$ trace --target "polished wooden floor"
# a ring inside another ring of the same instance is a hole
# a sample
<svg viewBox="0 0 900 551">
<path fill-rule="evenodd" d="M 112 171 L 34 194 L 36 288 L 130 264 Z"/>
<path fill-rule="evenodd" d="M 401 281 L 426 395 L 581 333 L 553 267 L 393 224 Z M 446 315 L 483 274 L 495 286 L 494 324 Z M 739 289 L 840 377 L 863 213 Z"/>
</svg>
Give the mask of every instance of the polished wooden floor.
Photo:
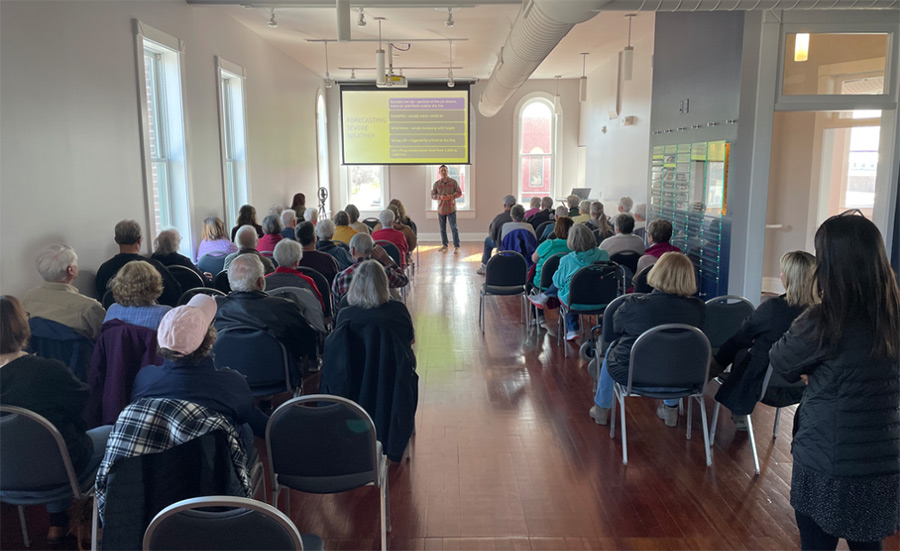
<svg viewBox="0 0 900 551">
<path fill-rule="evenodd" d="M 524 331 L 518 298 L 487 298 L 485 336 L 478 327 L 480 245 L 465 244 L 460 255 L 440 252 L 434 244 L 422 244 L 421 261 L 407 300 L 415 324 L 420 398 L 410 459 L 389 467 L 392 527 L 388 545 L 393 549 L 784 549 L 800 547 L 790 501 L 792 407 L 784 411 L 776 440 L 772 439 L 773 409 L 759 405 L 753 415 L 762 473 L 755 477 L 747 434 L 735 431 L 726 410 L 720 418 L 711 467 L 705 465 L 699 412 L 695 408 L 692 440 L 685 440 L 685 417 L 676 428 L 667 428 L 655 415 L 655 400 L 628 399 L 629 466 L 621 463 L 621 438 L 610 439 L 608 428 L 597 426 L 587 415 L 592 402 L 591 381 L 572 343 L 568 360 L 546 329 Z M 329 549 L 378 549 L 378 490 L 368 487 L 337 495 L 309 495 L 292 492 L 291 515 L 301 532 L 320 534 Z M 22 546 L 14 508 L 3 506 L 2 549 Z M 47 526 L 39 514 L 28 515 L 37 549 Z M 885 543 L 888 549 L 900 549 L 896 534 Z M 711 388 L 706 400 L 711 419 L 713 401 Z M 553 312 L 547 316 L 553 329 L 557 320 Z"/>
</svg>

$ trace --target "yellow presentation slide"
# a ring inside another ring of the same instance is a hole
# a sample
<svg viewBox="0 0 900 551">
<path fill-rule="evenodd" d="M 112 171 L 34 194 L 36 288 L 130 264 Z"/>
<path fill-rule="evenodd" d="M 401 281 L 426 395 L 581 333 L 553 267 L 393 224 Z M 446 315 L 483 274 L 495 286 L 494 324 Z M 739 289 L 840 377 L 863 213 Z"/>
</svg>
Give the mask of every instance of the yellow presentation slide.
<svg viewBox="0 0 900 551">
<path fill-rule="evenodd" d="M 469 160 L 468 90 L 342 90 L 342 127 L 344 164 L 467 164 Z"/>
</svg>

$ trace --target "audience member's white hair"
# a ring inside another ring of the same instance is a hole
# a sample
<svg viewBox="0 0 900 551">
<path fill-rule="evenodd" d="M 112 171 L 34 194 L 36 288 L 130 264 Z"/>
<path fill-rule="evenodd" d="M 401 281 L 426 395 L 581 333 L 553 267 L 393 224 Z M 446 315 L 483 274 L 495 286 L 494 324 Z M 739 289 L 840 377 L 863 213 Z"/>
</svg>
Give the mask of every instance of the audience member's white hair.
<svg viewBox="0 0 900 551">
<path fill-rule="evenodd" d="M 374 249 L 374 241 L 370 235 L 361 232 L 354 235 L 351 239 L 349 245 L 350 249 L 360 255 L 365 256 L 371 255 Z"/>
<path fill-rule="evenodd" d="M 646 221 L 646 213 L 647 207 L 646 203 L 639 203 L 634 206 L 634 213 L 635 218 L 639 221 Z"/>
<path fill-rule="evenodd" d="M 553 200 L 550 196 L 546 196 L 541 199 L 541 208 L 547 210 L 551 209 L 553 206 Z"/>
<path fill-rule="evenodd" d="M 394 212 L 388 209 L 385 209 L 380 212 L 378 217 L 382 225 L 382 227 L 386 229 L 391 228 L 396 218 Z"/>
<path fill-rule="evenodd" d="M 578 207 L 581 200 L 582 199 L 578 196 L 573 194 L 567 197 L 567 202 L 570 208 L 576 208 Z"/>
<path fill-rule="evenodd" d="M 284 210 L 284 207 L 277 205 L 272 205 L 269 210 L 269 214 L 277 217 L 281 217 L 280 216 Z"/>
<path fill-rule="evenodd" d="M 624 196 L 619 199 L 618 205 L 621 209 L 621 213 L 631 213 L 631 210 L 634 204 L 632 199 L 628 196 Z"/>
<path fill-rule="evenodd" d="M 302 247 L 298 242 L 291 239 L 282 239 L 274 248 L 273 256 L 279 267 L 295 268 L 299 263 L 302 258 Z"/>
<path fill-rule="evenodd" d="M 335 229 L 333 221 L 327 219 L 322 221 L 316 225 L 315 231 L 317 236 L 319 240 L 329 240 L 333 237 Z"/>
<path fill-rule="evenodd" d="M 582 214 L 589 214 L 590 212 L 591 207 L 592 203 L 590 200 L 582 200 L 579 204 L 579 213 Z"/>
<path fill-rule="evenodd" d="M 347 301 L 349 305 L 369 309 L 376 308 L 390 301 L 390 292 L 388 279 L 382 266 L 377 260 L 366 260 L 361 262 L 359 266 L 354 273 L 347 294 Z"/>
<path fill-rule="evenodd" d="M 523 205 L 518 204 L 513 206 L 510 210 L 510 215 L 513 221 L 518 222 L 523 222 L 525 217 L 525 209 Z"/>
<path fill-rule="evenodd" d="M 235 244 L 242 249 L 256 249 L 258 242 L 257 229 L 250 225 L 242 225 L 237 231 L 235 237 Z"/>
<path fill-rule="evenodd" d="M 562 205 L 561 205 L 556 208 L 555 214 L 556 218 L 567 217 L 569 214 L 569 210 L 566 206 Z"/>
<path fill-rule="evenodd" d="M 227 271 L 229 283 L 232 291 L 237 292 L 265 291 L 264 268 L 260 258 L 255 254 L 250 253 L 240 255 L 231 262 Z"/>
<path fill-rule="evenodd" d="M 309 221 L 315 224 L 317 223 L 318 215 L 318 210 L 313 207 L 308 207 L 304 212 L 304 220 Z"/>
<path fill-rule="evenodd" d="M 535 208 L 540 208 L 541 204 L 541 198 L 539 197 L 532 197 L 530 200 L 530 206 L 532 209 Z"/>
<path fill-rule="evenodd" d="M 567 245 L 570 250 L 576 252 L 582 252 L 597 247 L 596 239 L 591 230 L 585 224 L 576 224 L 570 229 L 567 241 Z"/>
<path fill-rule="evenodd" d="M 290 227 L 294 227 L 296 222 L 296 213 L 291 209 L 286 209 L 280 214 L 282 224 L 285 228 Z"/>
<path fill-rule="evenodd" d="M 155 240 L 154 247 L 155 254 L 166 255 L 177 252 L 180 246 L 181 241 L 181 237 L 177 229 L 172 228 L 160 232 Z"/>
<path fill-rule="evenodd" d="M 38 254 L 36 261 L 36 269 L 44 280 L 48 282 L 58 282 L 66 279 L 68 266 L 77 266 L 77 256 L 74 250 L 70 246 L 59 244 L 52 244 L 41 249 Z"/>
</svg>

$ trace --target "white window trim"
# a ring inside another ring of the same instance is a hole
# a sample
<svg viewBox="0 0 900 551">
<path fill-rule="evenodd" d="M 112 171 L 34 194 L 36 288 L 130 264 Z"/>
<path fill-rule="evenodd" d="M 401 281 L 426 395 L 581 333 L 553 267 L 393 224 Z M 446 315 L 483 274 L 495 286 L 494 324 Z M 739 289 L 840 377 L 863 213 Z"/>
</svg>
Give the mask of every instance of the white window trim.
<svg viewBox="0 0 900 551">
<path fill-rule="evenodd" d="M 136 49 L 136 78 L 140 117 L 140 142 L 142 149 L 142 173 L 145 191 L 145 221 L 146 235 L 155 237 L 163 228 L 156 227 L 153 205 L 153 190 L 151 180 L 151 159 L 150 155 L 146 88 L 144 84 L 145 67 L 144 62 L 144 40 L 153 42 L 176 53 L 178 62 L 180 103 L 178 107 L 180 112 L 181 131 L 168 135 L 168 139 L 180 140 L 182 144 L 183 158 L 169 159 L 182 165 L 182 170 L 172 171 L 173 175 L 182 179 L 180 186 L 184 194 L 183 211 L 177 216 L 181 219 L 178 225 L 182 235 L 182 252 L 187 252 L 190 258 L 195 257 L 195 247 L 192 233 L 191 210 L 193 203 L 193 187 L 188 185 L 190 149 L 186 93 L 184 83 L 184 55 L 185 45 L 183 41 L 134 18 L 133 25 Z M 150 253 L 153 238 L 144 239 L 146 253 Z"/>
<path fill-rule="evenodd" d="M 221 57 L 216 55 L 216 76 L 218 108 L 220 151 L 222 186 L 222 200 L 224 219 L 226 227 L 232 227 L 237 221 L 228 209 L 227 170 L 226 147 L 225 122 L 223 118 L 224 108 L 224 98 L 222 92 L 222 86 L 223 82 L 222 71 L 232 74 L 241 79 L 242 109 L 244 140 L 244 180 L 246 199 L 246 204 L 252 204 L 249 159 L 248 120 L 246 108 L 247 83 L 247 74 L 244 68 Z"/>
<path fill-rule="evenodd" d="M 318 203 L 318 189 L 324 187 L 328 190 L 328 196 L 326 207 L 332 202 L 331 175 L 331 167 L 328 119 L 328 104 L 325 92 L 319 87 L 315 96 L 314 111 L 315 115 L 316 143 L 317 179 L 318 186 L 317 187 L 316 200 Z M 324 143 L 320 143 L 319 126 L 320 125 L 318 104 L 320 97 L 324 106 L 325 124 L 325 130 Z M 325 150 L 324 167 L 319 164 L 321 159 L 321 149 L 324 144 Z M 319 219 L 323 219 L 323 213 L 319 212 Z M 323 183 L 323 169 L 325 172 L 325 180 Z M 332 209 L 331 217 L 335 213 L 334 209 Z"/>
<path fill-rule="evenodd" d="M 350 190 L 349 171 L 352 166 L 380 166 L 382 173 L 382 202 L 383 208 L 386 208 L 390 200 L 391 195 L 390 190 L 390 165 L 341 165 L 340 176 L 343 195 L 345 199 L 344 204 L 350 204 L 352 201 Z M 360 212 L 360 220 L 371 217 L 377 217 L 381 210 L 363 209 L 356 205 Z"/>
<path fill-rule="evenodd" d="M 553 121 L 553 130 L 551 138 L 551 163 L 552 167 L 550 197 L 558 197 L 560 193 L 559 189 L 562 178 L 562 172 L 559 160 L 562 156 L 559 147 L 561 140 L 564 119 L 564 115 L 561 105 L 558 113 L 554 114 L 554 100 L 553 95 L 540 91 L 536 91 L 525 95 L 517 102 L 513 119 L 514 126 L 513 133 L 515 152 L 513 156 L 513 168 L 512 172 L 515 176 L 512 186 L 511 194 L 519 200 L 519 186 L 521 179 L 520 153 L 521 143 L 520 128 L 521 112 L 525 105 L 531 101 L 538 98 L 546 100 L 550 105 L 551 113 L 555 117 Z"/>
</svg>

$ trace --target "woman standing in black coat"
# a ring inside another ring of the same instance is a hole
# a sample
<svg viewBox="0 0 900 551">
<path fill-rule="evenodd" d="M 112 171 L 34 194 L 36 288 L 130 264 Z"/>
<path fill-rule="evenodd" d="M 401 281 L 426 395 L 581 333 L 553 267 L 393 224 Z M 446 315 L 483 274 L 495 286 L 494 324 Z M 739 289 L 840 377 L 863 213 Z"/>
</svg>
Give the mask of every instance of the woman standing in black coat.
<svg viewBox="0 0 900 551">
<path fill-rule="evenodd" d="M 793 466 L 791 496 L 803 549 L 835 549 L 839 538 L 847 538 L 850 549 L 882 549 L 882 540 L 900 528 L 900 293 L 877 227 L 862 216 L 841 215 L 826 219 L 815 235 L 817 262 L 815 277 L 822 300 L 795 321 L 789 332 L 770 349 L 771 364 L 789 383 L 803 379 L 808 384 L 796 415 L 794 440 L 792 444 Z"/>
</svg>

